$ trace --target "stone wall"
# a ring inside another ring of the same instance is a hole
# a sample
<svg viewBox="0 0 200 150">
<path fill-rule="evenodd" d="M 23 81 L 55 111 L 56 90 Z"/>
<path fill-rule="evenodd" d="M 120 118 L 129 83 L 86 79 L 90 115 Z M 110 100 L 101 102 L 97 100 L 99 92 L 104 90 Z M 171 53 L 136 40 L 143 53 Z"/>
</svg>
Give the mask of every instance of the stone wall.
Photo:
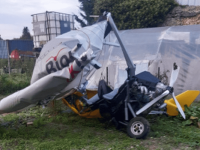
<svg viewBox="0 0 200 150">
<path fill-rule="evenodd" d="M 172 26 L 185 25 L 189 25 L 200 24 L 200 6 L 178 6 L 174 8 L 167 16 L 163 24 L 159 25 L 162 26 Z"/>
</svg>

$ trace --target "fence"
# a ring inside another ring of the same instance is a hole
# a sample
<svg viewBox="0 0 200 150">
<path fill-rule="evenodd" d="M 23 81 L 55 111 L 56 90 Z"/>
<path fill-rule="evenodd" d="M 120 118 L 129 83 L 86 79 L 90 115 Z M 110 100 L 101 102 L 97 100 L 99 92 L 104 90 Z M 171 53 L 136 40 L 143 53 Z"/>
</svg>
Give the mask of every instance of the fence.
<svg viewBox="0 0 200 150">
<path fill-rule="evenodd" d="M 14 41 L 10 41 L 12 42 L 1 40 L 0 41 L 0 100 L 6 95 L 17 91 L 29 85 L 32 74 L 36 59 L 33 55 L 30 55 L 30 51 L 29 52 L 25 51 L 25 49 L 31 50 L 33 49 L 27 49 L 27 47 L 34 47 L 32 46 L 34 45 L 30 46 L 23 44 L 25 42 L 19 41 L 20 42 Z M 21 51 L 15 50 L 13 51 L 16 53 L 11 53 L 12 49 L 11 50 L 13 44 L 16 48 L 21 48 Z M 25 43 L 29 43 L 30 44 L 27 40 Z M 24 52 L 23 49 L 25 47 Z"/>
<path fill-rule="evenodd" d="M 15 92 L 24 88 L 30 84 L 30 82 L 33 70 L 35 63 L 36 58 L 24 57 L 20 59 L 17 59 L 19 60 L 9 58 L 7 59 L 0 58 L 0 98 L 2 95 L 6 95 Z"/>
<path fill-rule="evenodd" d="M 195 6 L 200 6 L 200 0 L 176 0 L 180 5 L 184 5 Z"/>
</svg>

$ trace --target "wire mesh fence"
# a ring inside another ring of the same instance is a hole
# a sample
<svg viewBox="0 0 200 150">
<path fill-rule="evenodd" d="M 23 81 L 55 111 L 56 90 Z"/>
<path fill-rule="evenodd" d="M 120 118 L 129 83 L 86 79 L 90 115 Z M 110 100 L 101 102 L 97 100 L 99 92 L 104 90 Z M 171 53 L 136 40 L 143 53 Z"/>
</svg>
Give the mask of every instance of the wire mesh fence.
<svg viewBox="0 0 200 150">
<path fill-rule="evenodd" d="M 1 95 L 6 95 L 17 91 L 29 85 L 35 63 L 36 60 L 35 55 L 32 50 L 33 46 L 33 41 L 31 40 L 0 40 L 0 98 L 1 100 Z"/>
<path fill-rule="evenodd" d="M 37 58 L 23 57 L 19 58 L 21 59 L 14 59 L 8 58 L 6 59 L 0 58 L 0 95 L 6 95 L 15 92 L 24 88 L 30 84 L 30 81 L 35 63 L 36 59 Z"/>
</svg>

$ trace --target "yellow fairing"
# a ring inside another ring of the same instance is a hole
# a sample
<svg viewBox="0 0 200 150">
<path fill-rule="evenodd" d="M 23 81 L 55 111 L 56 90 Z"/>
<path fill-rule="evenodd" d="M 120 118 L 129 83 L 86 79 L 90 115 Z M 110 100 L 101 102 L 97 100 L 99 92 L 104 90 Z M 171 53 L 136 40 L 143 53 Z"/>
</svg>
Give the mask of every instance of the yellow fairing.
<svg viewBox="0 0 200 150">
<path fill-rule="evenodd" d="M 102 118 L 102 116 L 100 114 L 99 109 L 94 110 L 90 110 L 90 108 L 89 108 L 85 110 L 81 113 L 80 112 L 83 108 L 83 104 L 79 99 L 75 100 L 75 105 L 77 106 L 71 105 L 63 98 L 62 100 L 64 104 L 65 104 L 77 114 L 82 117 L 91 118 Z M 85 91 L 87 92 L 87 95 L 88 99 L 89 99 L 94 96 L 97 92 L 98 91 L 89 90 Z M 79 92 L 75 92 L 74 95 L 80 96 L 84 96 Z"/>
<path fill-rule="evenodd" d="M 189 107 L 196 98 L 199 95 L 200 91 L 195 91 L 190 90 L 186 91 L 182 93 L 177 96 L 176 97 L 176 98 L 179 102 L 183 110 L 185 110 L 184 107 L 186 104 Z M 165 100 L 165 102 L 167 105 L 167 114 L 170 116 L 174 116 L 178 115 L 177 107 L 172 97 L 171 99 L 167 100 Z"/>
</svg>

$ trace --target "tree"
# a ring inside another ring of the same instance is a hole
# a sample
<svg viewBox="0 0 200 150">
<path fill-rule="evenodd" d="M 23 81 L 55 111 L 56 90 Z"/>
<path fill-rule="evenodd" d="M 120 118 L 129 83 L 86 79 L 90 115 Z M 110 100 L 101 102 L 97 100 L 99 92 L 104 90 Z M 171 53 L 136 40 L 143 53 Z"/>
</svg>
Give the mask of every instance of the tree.
<svg viewBox="0 0 200 150">
<path fill-rule="evenodd" d="M 91 18 L 90 15 L 93 15 L 93 11 L 95 0 L 79 0 L 79 1 L 81 4 L 81 6 L 79 7 L 82 12 L 80 14 L 83 18 L 83 20 L 81 19 L 76 15 L 75 16 L 76 21 L 79 22 L 82 27 L 89 25 L 90 25 L 94 22 L 94 18 Z"/>
<path fill-rule="evenodd" d="M 173 0 L 100 0 L 96 0 L 94 6 L 93 10 L 94 14 L 101 14 L 105 11 L 111 12 L 114 20 L 119 30 L 126 29 L 141 28 L 152 27 L 156 27 L 160 24 L 164 22 L 165 16 L 178 4 Z"/>
<path fill-rule="evenodd" d="M 32 39 L 32 38 L 29 31 L 28 27 L 24 27 L 22 34 L 23 35 L 19 38 L 22 39 Z"/>
<path fill-rule="evenodd" d="M 1 34 L 0 36 L 0 40 L 4 40 L 1 38 Z"/>
<path fill-rule="evenodd" d="M 92 24 L 94 21 L 94 19 L 88 16 L 93 15 L 99 15 L 103 14 L 104 11 L 111 12 L 114 20 L 119 30 L 125 29 L 142 28 L 152 27 L 156 27 L 163 23 L 167 14 L 176 6 L 179 5 L 174 1 L 176 0 L 80 0 L 78 1 L 81 3 L 80 10 L 85 13 L 80 13 L 80 15 L 85 19 L 82 20 L 76 16 L 76 20 L 80 23 L 82 27 Z M 86 24 L 84 20 L 88 22 Z"/>
</svg>

